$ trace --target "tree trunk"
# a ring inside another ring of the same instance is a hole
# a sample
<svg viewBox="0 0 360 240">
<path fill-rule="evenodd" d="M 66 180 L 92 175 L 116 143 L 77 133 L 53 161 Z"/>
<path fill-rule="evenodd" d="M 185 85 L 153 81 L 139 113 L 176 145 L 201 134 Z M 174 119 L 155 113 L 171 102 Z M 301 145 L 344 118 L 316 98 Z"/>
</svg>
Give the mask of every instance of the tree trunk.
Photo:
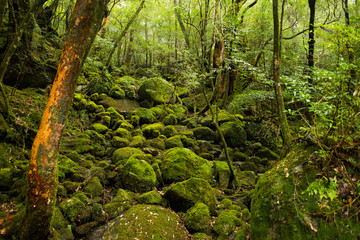
<svg viewBox="0 0 360 240">
<path fill-rule="evenodd" d="M 201 16 L 200 23 L 201 28 L 200 31 L 201 50 L 201 62 L 202 72 L 205 73 L 206 71 L 205 61 L 206 57 L 206 38 L 208 19 L 209 11 L 210 5 L 209 7 L 210 0 L 205 0 L 204 16 L 202 13 L 202 8 L 200 11 L 200 18 Z"/>
<path fill-rule="evenodd" d="M 278 0 L 273 0 L 273 13 L 274 35 L 273 61 L 273 76 L 274 86 L 277 104 L 280 123 L 280 128 L 283 140 L 284 150 L 285 150 L 290 146 L 291 142 L 291 136 L 287 119 L 281 87 L 280 78 L 280 59 L 281 59 L 279 46 L 280 46 L 279 20 L 278 11 Z"/>
<path fill-rule="evenodd" d="M 174 0 L 174 4 L 175 6 L 174 10 L 175 14 L 176 17 L 180 27 L 183 33 L 185 40 L 186 45 L 189 50 L 190 48 L 190 44 L 189 35 L 186 29 L 182 20 L 181 14 L 179 10 L 180 6 L 179 7 L 180 3 L 178 4 L 177 0 Z"/>
<path fill-rule="evenodd" d="M 125 56 L 125 65 L 127 68 L 127 70 L 129 70 L 131 66 L 131 62 L 133 55 L 133 50 L 132 46 L 134 37 L 134 29 L 131 29 L 130 31 L 128 44 L 127 46 L 127 50 Z"/>
<path fill-rule="evenodd" d="M 308 63 L 308 67 L 309 83 L 313 83 L 312 75 L 313 75 L 314 63 L 314 59 L 315 39 L 314 34 L 315 14 L 315 6 L 316 0 L 308 0 L 308 2 L 310 10 L 309 31 L 309 35 L 308 46 L 309 47 L 308 52 L 308 57 L 307 55 Z"/>
<path fill-rule="evenodd" d="M 107 61 L 105 65 L 108 68 L 110 64 L 112 57 L 115 51 L 122 39 L 125 35 L 131 25 L 135 20 L 144 6 L 145 2 L 145 0 L 142 0 L 136 11 L 129 21 L 125 27 L 122 31 L 119 37 L 117 38 L 111 51 L 109 54 L 108 60 Z"/>
<path fill-rule="evenodd" d="M 146 17 L 145 22 L 145 42 L 146 46 L 145 53 L 145 68 L 148 68 L 149 64 L 148 65 L 149 61 L 149 44 L 148 29 L 148 20 Z"/>
<path fill-rule="evenodd" d="M 57 71 L 46 107 L 41 122 L 40 126 L 32 147 L 31 155 L 27 175 L 27 187 L 26 210 L 22 228 L 22 239 L 47 239 L 49 234 L 50 221 L 52 216 L 52 212 L 56 201 L 57 177 L 57 159 L 60 141 L 67 116 L 72 100 L 76 85 L 76 81 L 81 69 L 86 53 L 87 45 L 90 43 L 89 38 L 91 31 L 98 1 L 78 0 L 75 7 L 70 21 L 71 25 L 64 44 Z"/>
<path fill-rule="evenodd" d="M 5 18 L 4 15 L 7 2 L 6 0 L 0 0 L 0 30 L 2 27 L 3 19 Z"/>
</svg>

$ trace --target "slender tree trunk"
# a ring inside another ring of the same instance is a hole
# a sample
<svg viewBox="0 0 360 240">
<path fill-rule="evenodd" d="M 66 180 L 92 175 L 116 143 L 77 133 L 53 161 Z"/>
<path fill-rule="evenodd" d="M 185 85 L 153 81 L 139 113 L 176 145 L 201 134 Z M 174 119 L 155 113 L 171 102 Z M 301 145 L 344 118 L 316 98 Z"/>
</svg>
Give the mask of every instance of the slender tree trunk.
<svg viewBox="0 0 360 240">
<path fill-rule="evenodd" d="M 145 56 L 146 59 L 145 64 L 145 68 L 148 68 L 149 64 L 148 65 L 149 61 L 149 44 L 148 29 L 148 20 L 146 17 L 145 22 L 145 45 L 146 43 Z"/>
<path fill-rule="evenodd" d="M 57 159 L 60 141 L 67 116 L 72 100 L 73 94 L 75 90 L 77 78 L 80 72 L 82 64 L 85 59 L 86 51 L 90 36 L 94 18 L 98 4 L 97 0 L 88 1 L 86 0 L 78 0 L 75 7 L 70 21 L 71 25 L 64 44 L 57 71 L 50 94 L 41 122 L 40 126 L 32 147 L 31 155 L 27 175 L 27 187 L 26 210 L 22 228 L 22 239 L 42 239 L 48 239 L 51 216 L 56 200 L 57 178 Z"/>
<path fill-rule="evenodd" d="M 291 144 L 291 136 L 287 119 L 283 97 L 281 88 L 280 77 L 280 59 L 281 59 L 279 46 L 280 46 L 279 18 L 278 13 L 278 0 L 273 0 L 273 14 L 274 34 L 274 38 L 273 61 L 273 76 L 274 86 L 277 104 L 280 123 L 280 128 L 283 140 L 284 149 L 286 150 Z"/>
<path fill-rule="evenodd" d="M 7 0 L 0 0 L 0 29 L 2 28 L 3 18 L 4 20 L 5 9 L 7 4 Z"/>
<path fill-rule="evenodd" d="M 131 25 L 135 20 L 139 14 L 142 9 L 143 9 L 145 2 L 145 0 L 142 0 L 136 11 L 129 21 L 125 27 L 122 31 L 120 35 L 116 40 L 112 49 L 109 54 L 109 56 L 105 65 L 108 68 L 110 64 L 112 57 L 115 51 L 122 39 L 125 35 Z"/>
<path fill-rule="evenodd" d="M 134 29 L 131 29 L 130 31 L 128 44 L 127 46 L 127 50 L 125 56 L 125 64 L 128 70 L 131 66 L 131 62 L 133 55 L 133 48 L 132 48 L 134 36 Z"/>
<path fill-rule="evenodd" d="M 174 4 L 175 8 L 174 9 L 175 15 L 179 24 L 180 27 L 183 33 L 185 40 L 186 45 L 189 50 L 190 48 L 190 44 L 189 35 L 186 29 L 182 20 L 181 14 L 179 8 L 182 6 L 178 6 L 180 5 L 180 1 L 179 4 L 178 4 L 177 0 L 174 0 Z"/>
<path fill-rule="evenodd" d="M 316 0 L 308 0 L 309 7 L 310 11 L 309 30 L 308 50 L 308 57 L 307 55 L 308 61 L 308 67 L 309 83 L 313 84 L 313 80 L 314 60 L 315 40 L 314 26 L 315 22 L 315 6 Z"/>
<path fill-rule="evenodd" d="M 343 0 L 343 7 L 345 15 L 345 23 L 347 28 L 351 27 L 350 22 L 349 9 L 348 4 L 348 0 Z M 349 64 L 353 64 L 355 60 L 354 49 L 352 49 L 350 45 L 347 43 L 346 42 L 346 47 L 348 52 L 348 56 Z M 350 72 L 350 76 L 352 80 L 355 80 L 357 77 L 356 72 L 353 67 L 351 67 Z M 352 85 L 354 85 L 349 83 L 349 90 L 354 87 L 350 86 Z"/>
<path fill-rule="evenodd" d="M 201 64 L 202 70 L 205 74 L 206 70 L 205 62 L 206 56 L 206 47 L 207 49 L 206 43 L 206 39 L 207 29 L 208 19 L 210 4 L 210 0 L 205 0 L 204 14 L 202 14 L 202 8 L 200 12 L 201 14 L 201 18 L 200 23 L 201 27 L 200 32 L 201 50 Z"/>
</svg>

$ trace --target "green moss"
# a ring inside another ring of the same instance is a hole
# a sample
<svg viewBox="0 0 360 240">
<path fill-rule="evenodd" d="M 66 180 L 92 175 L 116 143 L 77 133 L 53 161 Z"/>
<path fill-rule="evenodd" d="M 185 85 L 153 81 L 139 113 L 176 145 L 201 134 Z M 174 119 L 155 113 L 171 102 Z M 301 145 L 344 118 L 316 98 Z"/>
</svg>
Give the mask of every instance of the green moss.
<svg viewBox="0 0 360 240">
<path fill-rule="evenodd" d="M 160 121 L 161 121 L 166 117 L 168 113 L 159 105 L 160 106 L 153 107 L 149 109 L 154 113 L 156 118 Z"/>
<path fill-rule="evenodd" d="M 171 137 L 167 139 L 166 144 L 166 148 L 168 149 L 178 147 L 178 148 L 182 148 L 184 147 L 182 141 L 182 137 L 180 135 L 176 135 L 176 136 Z"/>
<path fill-rule="evenodd" d="M 133 137 L 132 136 L 131 141 L 129 145 L 130 147 L 137 148 L 143 147 L 144 144 L 146 140 L 146 138 L 141 135 L 138 135 Z"/>
<path fill-rule="evenodd" d="M 207 235 L 204 233 L 195 233 L 193 236 L 193 240 L 212 240 L 212 237 Z"/>
<path fill-rule="evenodd" d="M 171 208 L 177 211 L 182 211 L 184 212 L 195 205 L 196 203 L 201 202 L 205 204 L 209 207 L 210 212 L 214 212 L 216 205 L 216 198 L 214 190 L 206 180 L 199 178 L 189 178 L 191 179 L 181 182 L 177 183 L 169 187 L 165 192 L 164 197 L 169 200 Z"/>
<path fill-rule="evenodd" d="M 109 111 L 111 119 L 112 121 L 125 120 L 123 115 L 122 115 L 113 107 L 108 107 L 107 110 L 108 113 Z"/>
<path fill-rule="evenodd" d="M 96 124 L 92 124 L 89 128 L 91 130 L 93 130 L 98 133 L 103 134 L 107 132 L 108 131 L 108 127 L 100 123 L 94 123 Z"/>
<path fill-rule="evenodd" d="M 165 143 L 164 139 L 163 139 L 159 137 L 157 138 L 147 140 L 147 145 L 149 145 L 154 148 L 156 149 L 165 150 Z"/>
<path fill-rule="evenodd" d="M 178 121 L 177 122 L 177 118 L 175 114 L 170 114 L 166 116 L 163 120 L 164 125 L 168 126 L 169 125 L 176 125 Z"/>
<path fill-rule="evenodd" d="M 274 152 L 268 148 L 264 147 L 261 147 L 256 153 L 257 156 L 261 158 L 267 158 L 269 160 L 278 160 L 280 158 L 279 155 Z"/>
<path fill-rule="evenodd" d="M 115 86 L 111 88 L 109 92 L 109 95 L 114 98 L 117 99 L 121 99 L 125 98 L 125 94 L 124 90 L 122 90 L 119 86 Z"/>
<path fill-rule="evenodd" d="M 96 177 L 93 177 L 84 189 L 85 192 L 90 194 L 93 197 L 98 197 L 102 195 L 103 189 L 102 185 L 98 177 L 94 176 Z"/>
<path fill-rule="evenodd" d="M 118 136 L 122 138 L 130 139 L 131 135 L 129 131 L 126 129 L 120 127 L 120 128 L 117 129 L 114 133 L 115 136 Z"/>
<path fill-rule="evenodd" d="M 74 197 L 78 198 L 78 199 L 86 205 L 89 203 L 89 199 L 83 192 L 79 191 L 75 193 Z"/>
<path fill-rule="evenodd" d="M 131 203 L 132 199 L 133 199 L 132 194 L 128 191 L 120 188 L 120 190 L 119 188 L 115 197 L 112 201 L 112 202 L 116 202 Z"/>
<path fill-rule="evenodd" d="M 72 193 L 76 191 L 80 185 L 80 183 L 76 182 L 68 181 L 64 181 L 62 184 L 64 187 L 67 193 Z"/>
<path fill-rule="evenodd" d="M 138 202 L 144 204 L 148 204 L 161 205 L 166 206 L 166 200 L 162 198 L 162 197 L 158 192 L 154 191 L 150 191 L 150 192 L 145 193 L 141 195 L 137 198 Z"/>
<path fill-rule="evenodd" d="M 216 135 L 214 131 L 207 127 L 196 127 L 198 128 L 194 128 L 193 131 L 194 136 L 197 140 L 201 140 L 214 141 L 217 139 Z"/>
<path fill-rule="evenodd" d="M 72 222 L 74 222 L 75 221 L 77 216 L 86 208 L 84 203 L 82 201 L 75 197 L 73 197 L 73 198 L 62 201 L 59 205 L 66 218 Z"/>
<path fill-rule="evenodd" d="M 161 133 L 165 127 L 162 123 L 156 123 L 148 125 L 147 125 L 142 128 L 143 133 L 146 138 L 154 138 L 159 137 Z"/>
<path fill-rule="evenodd" d="M 95 221 L 102 222 L 106 221 L 106 215 L 104 210 L 103 209 L 102 205 L 98 203 L 94 203 L 91 209 L 91 213 L 92 217 Z"/>
<path fill-rule="evenodd" d="M 211 164 L 207 160 L 202 158 L 198 156 L 189 149 L 181 148 L 172 148 L 165 152 L 163 157 L 163 161 L 161 165 L 161 169 L 163 174 L 164 181 L 168 183 L 186 180 L 192 177 L 199 177 L 208 180 L 212 180 L 212 168 Z"/>
<path fill-rule="evenodd" d="M 173 102 L 175 99 L 173 96 L 174 90 L 173 86 L 172 86 L 165 80 L 161 78 L 152 78 L 144 81 L 140 87 L 138 93 L 141 100 L 143 100 L 147 99 L 156 103 L 169 103 L 172 98 Z"/>
<path fill-rule="evenodd" d="M 104 205 L 104 210 L 110 218 L 114 218 L 118 216 L 130 208 L 132 206 L 128 203 L 120 202 L 112 202 Z"/>
<path fill-rule="evenodd" d="M 217 182 L 217 184 L 219 188 L 228 188 L 230 181 L 230 177 L 231 175 L 229 167 L 227 163 L 228 162 L 220 161 L 214 161 L 214 176 Z"/>
<path fill-rule="evenodd" d="M 229 209 L 232 204 L 233 204 L 231 200 L 227 198 L 224 198 L 221 202 L 221 203 L 224 207 L 225 208 Z"/>
<path fill-rule="evenodd" d="M 157 185 L 156 175 L 153 169 L 150 164 L 145 161 L 132 158 L 128 160 L 124 166 L 121 176 L 122 182 L 126 189 L 136 192 L 143 192 L 151 190 Z"/>
<path fill-rule="evenodd" d="M 247 135 L 244 129 L 243 128 L 241 123 L 237 122 L 224 122 L 220 127 L 220 128 L 229 147 L 237 147 L 243 145 L 247 139 Z"/>
<path fill-rule="evenodd" d="M 104 231 L 103 239 L 122 239 L 126 240 L 131 239 L 161 239 L 165 240 L 170 239 L 187 239 L 188 234 L 177 215 L 172 211 L 156 205 L 144 205 L 140 204 L 133 207 L 120 217 L 114 222 L 110 224 L 108 228 Z"/>
<path fill-rule="evenodd" d="M 244 153 L 237 151 L 235 151 L 233 155 L 233 161 L 246 161 L 249 157 Z"/>
<path fill-rule="evenodd" d="M 150 124 L 155 122 L 156 120 L 156 118 L 153 112 L 149 109 L 140 107 L 133 112 L 132 116 L 137 116 L 139 119 L 139 125 L 146 124 Z"/>
<path fill-rule="evenodd" d="M 113 154 L 112 158 L 112 162 L 115 164 L 125 164 L 130 157 L 134 154 L 139 154 L 144 153 L 139 149 L 131 147 L 123 147 L 125 148 L 120 148 L 116 150 Z"/>
<path fill-rule="evenodd" d="M 2 168 L 4 169 L 0 169 L 0 180 L 1 178 L 0 185 L 0 189 L 3 190 L 9 190 L 11 186 L 13 183 L 12 169 L 10 168 Z"/>
<path fill-rule="evenodd" d="M 190 232 L 201 232 L 209 234 L 211 233 L 211 219 L 209 210 L 207 206 L 203 203 L 197 203 L 185 213 L 185 225 Z"/>
<path fill-rule="evenodd" d="M 130 131 L 135 127 L 133 125 L 126 121 L 122 121 L 121 125 L 120 126 L 120 127 L 128 130 L 129 131 Z"/>
<path fill-rule="evenodd" d="M 232 233 L 233 233 L 236 227 L 241 225 L 242 221 L 238 218 L 239 214 L 237 211 L 233 210 L 223 210 L 219 215 L 214 225 L 214 231 L 222 238 L 227 239 L 227 235 L 228 236 Z"/>
<path fill-rule="evenodd" d="M 79 171 L 79 168 L 78 164 L 73 161 L 69 158 L 63 155 L 59 154 L 58 157 L 58 164 L 59 176 L 65 177 L 69 177 L 73 175 L 75 173 Z"/>
<path fill-rule="evenodd" d="M 114 136 L 111 141 L 112 146 L 116 148 L 120 148 L 127 147 L 129 144 L 130 143 L 128 139 L 127 138 L 123 138 L 118 136 Z"/>
<path fill-rule="evenodd" d="M 170 125 L 168 126 L 167 126 L 163 129 L 162 134 L 169 138 L 170 137 L 171 137 L 177 134 L 178 132 L 175 128 L 174 126 Z"/>
<path fill-rule="evenodd" d="M 68 223 L 62 213 L 59 207 L 54 207 L 53 214 L 52 216 L 50 225 L 52 228 L 59 229 L 66 227 L 68 224 Z"/>
</svg>

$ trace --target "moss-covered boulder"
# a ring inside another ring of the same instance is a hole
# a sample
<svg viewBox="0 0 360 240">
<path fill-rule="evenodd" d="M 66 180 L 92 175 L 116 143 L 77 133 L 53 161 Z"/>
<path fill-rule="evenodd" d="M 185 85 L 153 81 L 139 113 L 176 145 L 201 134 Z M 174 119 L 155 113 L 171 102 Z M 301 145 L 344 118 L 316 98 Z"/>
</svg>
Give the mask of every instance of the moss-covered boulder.
<svg viewBox="0 0 360 240">
<path fill-rule="evenodd" d="M 118 239 L 128 240 L 131 239 L 180 239 L 187 239 L 188 233 L 182 224 L 180 218 L 172 211 L 156 205 L 146 205 L 140 204 L 129 209 L 126 213 L 119 217 L 113 222 L 109 223 L 101 239 L 103 240 Z"/>
<path fill-rule="evenodd" d="M 163 120 L 164 125 L 168 126 L 169 125 L 176 125 L 178 123 L 177 116 L 174 114 L 170 114 L 166 116 Z"/>
<path fill-rule="evenodd" d="M 118 136 L 114 136 L 111 141 L 112 146 L 116 148 L 121 148 L 126 147 L 128 146 L 130 142 L 127 138 L 123 138 Z"/>
<path fill-rule="evenodd" d="M 197 232 L 201 232 L 209 234 L 211 233 L 211 218 L 209 210 L 207 206 L 203 203 L 200 202 L 196 204 L 186 212 L 185 217 L 185 225 L 190 232 L 192 233 Z"/>
<path fill-rule="evenodd" d="M 116 150 L 113 154 L 112 158 L 112 162 L 115 164 L 125 164 L 126 162 L 131 156 L 135 154 L 139 154 L 143 153 L 140 149 L 131 147 L 123 147 L 125 148 L 120 148 Z"/>
<path fill-rule="evenodd" d="M 139 148 L 143 147 L 144 143 L 145 143 L 146 139 L 144 136 L 140 135 L 136 135 L 131 138 L 131 142 L 129 143 L 129 147 L 138 148 Z"/>
<path fill-rule="evenodd" d="M 65 178 L 66 177 L 70 177 L 74 174 L 79 171 L 80 168 L 78 164 L 69 158 L 64 155 L 59 154 L 58 159 L 58 165 L 59 177 Z"/>
<path fill-rule="evenodd" d="M 326 179 L 321 186 L 322 180 L 317 178 L 317 170 L 313 164 L 309 160 L 317 149 L 311 148 L 306 148 L 300 145 L 295 147 L 287 156 L 259 178 L 252 196 L 251 207 L 251 239 L 306 239 L 356 239 L 360 234 L 358 223 L 355 223 L 355 219 L 345 217 L 338 211 L 340 204 L 336 191 L 337 185 L 335 184 L 330 185 Z M 315 187 L 312 192 L 306 191 L 312 182 Z M 332 217 L 331 221 L 326 220 L 330 213 Z M 324 195 L 321 198 L 320 193 Z M 331 198 L 328 194 L 332 194 Z"/>
<path fill-rule="evenodd" d="M 164 153 L 163 160 L 161 166 L 164 181 L 167 183 L 177 182 L 185 180 L 195 176 L 201 178 L 208 180 L 212 180 L 212 167 L 210 162 L 200 157 L 188 149 L 182 148 L 173 148 L 168 150 Z"/>
<path fill-rule="evenodd" d="M 100 197 L 102 195 L 103 189 L 102 185 L 98 177 L 93 177 L 90 181 L 86 186 L 84 189 L 84 192 L 88 193 L 93 197 Z"/>
<path fill-rule="evenodd" d="M 61 202 L 59 206 L 62 211 L 67 219 L 72 222 L 73 222 L 76 220 L 77 216 L 81 214 L 84 209 L 85 211 L 86 206 L 85 205 L 80 199 L 76 197 L 72 197 L 71 199 L 67 199 Z"/>
<path fill-rule="evenodd" d="M 139 103 L 137 101 L 126 99 L 115 99 L 111 97 L 107 96 L 98 102 L 100 104 L 106 108 L 110 108 L 110 107 L 114 109 L 120 113 L 129 113 L 136 110 L 136 109 L 140 107 Z"/>
<path fill-rule="evenodd" d="M 178 132 L 175 128 L 174 126 L 170 125 L 168 126 L 167 126 L 163 129 L 162 134 L 167 137 L 168 137 L 168 138 L 173 136 L 177 134 Z"/>
<path fill-rule="evenodd" d="M 178 135 L 171 137 L 166 140 L 166 145 L 165 145 L 167 149 L 174 148 L 182 148 L 184 147 L 182 141 L 182 136 Z"/>
<path fill-rule="evenodd" d="M 119 87 L 120 86 L 115 85 L 115 86 L 111 88 L 109 92 L 109 96 L 113 97 L 115 99 L 121 99 L 125 98 L 125 94 L 124 90 Z"/>
<path fill-rule="evenodd" d="M 108 127 L 100 123 L 94 123 L 96 124 L 92 124 L 89 128 L 91 130 L 93 130 L 97 132 L 98 133 L 103 134 L 107 132 L 108 131 Z"/>
<path fill-rule="evenodd" d="M 175 100 L 174 91 L 174 87 L 171 85 L 165 80 L 161 78 L 152 78 L 144 81 L 143 82 L 140 87 L 138 91 L 139 96 L 141 101 L 142 100 L 149 100 L 157 104 L 168 103 Z"/>
<path fill-rule="evenodd" d="M 153 123 L 155 124 L 150 124 L 143 127 L 142 129 L 143 133 L 146 138 L 154 138 L 159 137 L 161 133 L 165 127 L 164 124 L 160 123 Z"/>
<path fill-rule="evenodd" d="M 164 121 L 163 120 L 168 114 L 166 110 L 165 110 L 163 106 L 159 105 L 156 106 L 149 109 L 154 113 L 156 118 L 160 121 Z"/>
<path fill-rule="evenodd" d="M 214 231 L 219 235 L 219 239 L 228 239 L 228 236 L 233 233 L 237 226 L 241 226 L 242 222 L 239 217 L 240 213 L 235 210 L 231 210 L 225 209 L 227 210 L 222 211 L 219 215 L 215 222 L 214 227 Z"/>
<path fill-rule="evenodd" d="M 166 206 L 166 200 L 156 191 L 151 191 L 146 193 L 145 193 L 139 196 L 138 196 L 137 200 L 139 203 L 146 204 L 150 204 Z"/>
<path fill-rule="evenodd" d="M 122 138 L 129 139 L 130 139 L 131 135 L 129 131 L 127 129 L 119 127 L 114 133 L 115 136 L 118 136 Z"/>
<path fill-rule="evenodd" d="M 207 205 L 211 213 L 213 213 L 215 209 L 217 200 L 216 201 L 215 191 L 206 180 L 199 178 L 191 178 L 183 182 L 179 182 L 175 184 L 166 189 L 164 196 L 169 201 L 171 208 L 175 210 L 175 211 L 179 211 L 186 212 L 189 208 L 193 207 L 196 203 L 201 202 Z"/>
<path fill-rule="evenodd" d="M 157 186 L 157 180 L 156 175 L 151 165 L 144 160 L 140 160 L 135 158 L 130 158 L 126 163 L 122 171 L 121 178 L 123 186 L 127 189 L 136 192 L 144 192 L 152 190 L 153 188 Z"/>
<path fill-rule="evenodd" d="M 217 183 L 218 187 L 224 189 L 224 188 L 228 188 L 230 181 L 230 177 L 231 175 L 229 167 L 227 163 L 228 162 L 220 161 L 215 161 L 214 164 L 214 173 L 215 179 Z"/>
<path fill-rule="evenodd" d="M 237 122 L 224 122 L 220 127 L 220 128 L 229 147 L 236 147 L 244 145 L 245 141 L 247 140 L 247 136 L 246 132 L 243 128 L 241 123 Z"/>
<path fill-rule="evenodd" d="M 131 118 L 133 122 L 133 124 L 137 123 L 133 121 L 137 121 L 136 119 L 138 119 L 138 120 L 137 125 L 148 124 L 154 123 L 156 120 L 155 114 L 149 109 L 140 107 L 134 111 L 131 116 Z"/>
<path fill-rule="evenodd" d="M 193 129 L 194 136 L 197 140 L 201 140 L 214 141 L 217 139 L 215 132 L 208 127 L 198 127 Z"/>
</svg>

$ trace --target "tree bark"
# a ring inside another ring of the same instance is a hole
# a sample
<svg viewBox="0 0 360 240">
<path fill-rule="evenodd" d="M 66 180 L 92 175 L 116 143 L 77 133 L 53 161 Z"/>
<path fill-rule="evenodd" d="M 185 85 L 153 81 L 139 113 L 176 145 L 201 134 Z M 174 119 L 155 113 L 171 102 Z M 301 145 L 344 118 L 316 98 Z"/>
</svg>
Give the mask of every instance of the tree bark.
<svg viewBox="0 0 360 240">
<path fill-rule="evenodd" d="M 350 18 L 348 4 L 348 0 L 343 0 L 343 6 L 345 18 L 345 24 L 347 28 L 351 26 L 350 23 Z M 353 64 L 355 60 L 354 49 L 352 49 L 348 43 L 346 43 L 346 47 L 348 52 L 348 56 L 349 64 Z M 358 77 L 357 76 L 356 72 L 353 67 L 351 67 L 350 72 L 350 76 L 352 80 L 354 80 Z M 352 87 L 353 88 L 349 82 L 349 91 Z"/>
<path fill-rule="evenodd" d="M 127 46 L 127 48 L 125 56 L 125 65 L 127 68 L 128 71 L 131 66 L 131 62 L 133 55 L 133 48 L 132 48 L 134 36 L 134 29 L 131 29 L 129 35 L 129 40 Z"/>
<path fill-rule="evenodd" d="M 6 0 L 0 0 L 0 30 L 2 27 L 2 25 L 4 17 L 5 10 L 7 2 Z"/>
<path fill-rule="evenodd" d="M 280 77 L 280 59 L 281 59 L 279 46 L 280 46 L 279 18 L 278 9 L 278 0 L 273 0 L 273 15 L 274 37 L 273 60 L 273 75 L 274 87 L 276 98 L 280 123 L 280 128 L 283 140 L 284 149 L 286 149 L 290 146 L 291 142 L 291 136 L 288 123 L 287 118 L 285 111 L 285 107 L 281 88 Z"/>
<path fill-rule="evenodd" d="M 86 0 L 78 0 L 71 18 L 71 24 L 64 45 L 60 59 L 57 72 L 41 122 L 40 126 L 32 147 L 31 156 L 27 173 L 27 187 L 26 210 L 22 228 L 22 239 L 47 239 L 49 235 L 50 222 L 52 215 L 52 211 L 56 201 L 57 177 L 57 159 L 60 141 L 67 116 L 72 100 L 73 94 L 75 90 L 77 78 L 79 74 L 84 60 L 94 18 L 98 4 L 97 0 L 88 1 Z"/>
<path fill-rule="evenodd" d="M 108 68 L 110 64 L 112 57 L 115 51 L 122 39 L 125 35 L 131 25 L 135 20 L 144 6 L 145 2 L 145 0 L 142 0 L 136 11 L 129 21 L 125 27 L 122 31 L 120 35 L 116 40 L 105 65 Z"/>
<path fill-rule="evenodd" d="M 316 0 L 308 0 L 308 3 L 310 11 L 309 30 L 309 36 L 308 45 L 309 49 L 308 50 L 308 57 L 307 55 L 308 62 L 308 67 L 309 83 L 313 83 L 312 75 L 313 75 L 314 64 L 314 60 L 315 40 L 314 30 L 315 18 L 315 6 Z"/>
</svg>

